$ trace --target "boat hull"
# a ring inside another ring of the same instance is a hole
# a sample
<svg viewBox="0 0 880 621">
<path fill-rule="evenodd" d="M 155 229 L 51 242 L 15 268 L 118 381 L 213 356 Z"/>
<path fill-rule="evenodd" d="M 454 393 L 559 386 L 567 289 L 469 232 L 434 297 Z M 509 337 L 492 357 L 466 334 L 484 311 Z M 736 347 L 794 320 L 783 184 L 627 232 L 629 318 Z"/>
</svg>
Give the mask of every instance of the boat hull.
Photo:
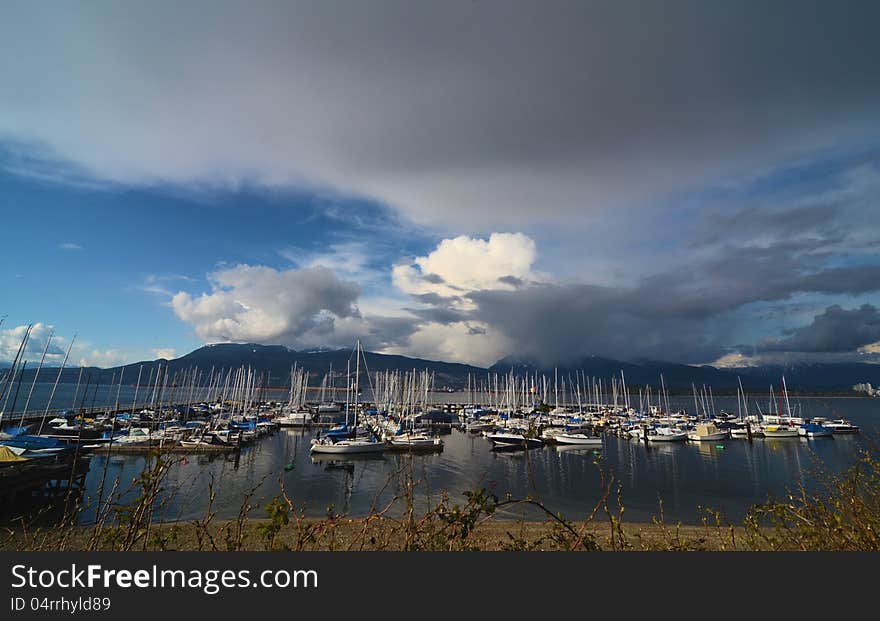
<svg viewBox="0 0 880 621">
<path fill-rule="evenodd" d="M 530 438 L 513 434 L 491 434 L 486 437 L 495 447 L 502 448 L 515 448 L 517 447 L 538 448 L 544 445 L 543 441 L 537 438 Z"/>
<path fill-rule="evenodd" d="M 310 452 L 314 453 L 337 454 L 353 454 L 374 453 L 383 452 L 386 448 L 385 443 L 375 442 L 341 441 L 334 443 L 316 443 L 311 446 Z"/>
<path fill-rule="evenodd" d="M 554 438 L 557 443 L 561 445 L 599 446 L 602 446 L 603 442 L 602 437 L 591 437 L 580 434 L 557 434 Z"/>
<path fill-rule="evenodd" d="M 729 435 L 727 432 L 717 432 L 715 433 L 705 434 L 701 435 L 695 434 L 688 434 L 688 440 L 693 441 L 716 441 L 728 439 Z"/>
<path fill-rule="evenodd" d="M 795 429 L 774 429 L 766 428 L 762 430 L 765 438 L 795 438 L 799 437 L 799 432 Z"/>
<path fill-rule="evenodd" d="M 311 425 L 312 423 L 311 417 L 306 415 L 300 416 L 293 415 L 295 416 L 286 416 L 276 419 L 276 422 L 282 427 L 306 427 Z"/>
</svg>

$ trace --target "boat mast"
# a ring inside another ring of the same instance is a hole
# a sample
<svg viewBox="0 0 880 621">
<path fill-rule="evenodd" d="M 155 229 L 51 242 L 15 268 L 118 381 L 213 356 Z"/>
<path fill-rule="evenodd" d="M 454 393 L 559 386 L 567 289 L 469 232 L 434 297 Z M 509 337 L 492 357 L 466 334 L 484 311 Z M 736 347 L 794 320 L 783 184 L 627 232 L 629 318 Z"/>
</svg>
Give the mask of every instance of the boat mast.
<svg viewBox="0 0 880 621">
<path fill-rule="evenodd" d="M 356 349 L 356 370 L 354 392 L 354 426 L 357 427 L 358 421 L 358 403 L 359 381 L 359 368 L 361 345 L 358 337 Z"/>
<path fill-rule="evenodd" d="M 25 416 L 29 408 L 30 401 L 33 394 L 36 383 L 43 366 L 49 347 L 54 335 L 54 330 L 50 330 L 50 333 L 47 339 L 45 347 L 38 367 L 33 379 L 24 408 L 21 419 L 21 424 L 23 427 Z"/>
</svg>

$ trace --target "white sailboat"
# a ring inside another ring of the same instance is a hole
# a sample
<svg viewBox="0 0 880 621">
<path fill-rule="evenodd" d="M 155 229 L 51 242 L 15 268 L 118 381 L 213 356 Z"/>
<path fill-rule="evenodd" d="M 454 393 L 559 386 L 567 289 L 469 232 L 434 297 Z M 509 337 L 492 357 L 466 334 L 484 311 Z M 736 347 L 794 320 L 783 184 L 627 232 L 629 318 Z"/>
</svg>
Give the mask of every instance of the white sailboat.
<svg viewBox="0 0 880 621">
<path fill-rule="evenodd" d="M 581 433 L 561 433 L 555 435 L 554 438 L 557 443 L 561 445 L 601 446 L 603 443 L 602 437 L 591 436 Z"/>
<path fill-rule="evenodd" d="M 785 396 L 787 416 L 782 416 L 781 407 L 776 403 L 777 412 L 777 416 L 773 417 L 772 421 L 762 425 L 760 428 L 765 438 L 795 438 L 799 437 L 798 427 L 792 424 L 792 418 L 784 376 L 782 379 L 784 398 Z M 771 401 L 773 398 L 772 385 L 770 389 Z"/>
<path fill-rule="evenodd" d="M 307 410 L 297 410 L 295 411 L 289 411 L 274 419 L 281 427 L 300 427 L 309 426 L 312 422 L 312 414 Z"/>
<path fill-rule="evenodd" d="M 421 432 L 409 431 L 394 435 L 389 438 L 390 444 L 394 446 L 411 448 L 415 449 L 420 448 L 438 448 L 443 446 L 443 441 L 438 437 L 432 436 Z"/>
<path fill-rule="evenodd" d="M 310 453 L 347 454 L 377 453 L 386 450 L 386 443 L 379 441 L 372 437 L 362 438 L 355 437 L 338 439 L 334 437 L 325 437 L 321 438 L 313 438 L 311 442 Z M 359 376 L 361 349 L 360 341 L 358 338 L 356 349 L 356 363 L 354 409 L 354 421 L 353 430 L 358 428 L 358 406 Z"/>
</svg>

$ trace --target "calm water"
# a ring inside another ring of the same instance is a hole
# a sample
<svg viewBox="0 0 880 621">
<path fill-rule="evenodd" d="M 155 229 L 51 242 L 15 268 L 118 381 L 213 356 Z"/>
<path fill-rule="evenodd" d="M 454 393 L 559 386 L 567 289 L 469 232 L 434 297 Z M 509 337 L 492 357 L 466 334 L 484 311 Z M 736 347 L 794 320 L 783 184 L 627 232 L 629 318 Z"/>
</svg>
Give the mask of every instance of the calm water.
<svg viewBox="0 0 880 621">
<path fill-rule="evenodd" d="M 529 495 L 542 499 L 550 508 L 574 519 L 586 515 L 601 495 L 594 451 L 562 449 L 550 446 L 527 452 L 495 453 L 486 439 L 456 431 L 446 436 L 443 453 L 412 456 L 387 452 L 379 458 L 312 459 L 308 451 L 311 431 L 282 430 L 233 456 L 190 455 L 170 470 L 166 486 L 169 491 L 162 518 L 168 520 L 192 519 L 203 515 L 210 481 L 215 480 L 217 518 L 235 518 L 245 494 L 252 491 L 253 517 L 264 517 L 262 507 L 278 493 L 281 480 L 290 497 L 310 515 L 323 515 L 328 507 L 355 516 L 367 514 L 374 503 L 386 501 L 401 490 L 403 469 L 411 468 L 418 481 L 418 504 L 436 501 L 445 489 L 454 501 L 463 502 L 462 492 L 488 486 L 502 499 L 507 492 L 519 498 Z M 820 439 L 734 440 L 696 445 L 687 443 L 649 446 L 608 435 L 601 453 L 603 463 L 622 484 L 627 521 L 649 520 L 658 513 L 658 499 L 662 497 L 665 519 L 697 522 L 699 505 L 720 510 L 731 520 L 741 519 L 748 507 L 801 482 L 812 485 L 817 467 L 837 472 L 853 463 L 858 451 L 879 437 L 880 401 L 874 399 L 801 399 L 804 416 L 829 416 L 831 409 L 862 427 L 862 433 Z M 107 488 L 117 479 L 123 491 L 146 464 L 145 456 L 94 456 L 87 479 L 86 501 L 95 496 L 106 466 Z M 735 399 L 718 398 L 716 407 L 735 411 Z M 687 406 L 688 399 L 680 399 L 672 407 Z M 87 522 L 93 515 L 88 507 L 82 514 Z M 511 510 L 510 517 L 519 516 L 519 510 Z"/>
</svg>

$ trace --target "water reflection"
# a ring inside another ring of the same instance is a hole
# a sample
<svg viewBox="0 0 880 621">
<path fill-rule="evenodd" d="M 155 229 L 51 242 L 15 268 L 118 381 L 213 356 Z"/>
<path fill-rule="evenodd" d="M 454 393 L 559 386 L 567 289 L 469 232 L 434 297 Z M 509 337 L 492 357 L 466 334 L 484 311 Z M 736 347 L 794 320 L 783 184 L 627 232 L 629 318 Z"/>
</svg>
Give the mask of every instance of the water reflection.
<svg viewBox="0 0 880 621">
<path fill-rule="evenodd" d="M 606 434 L 602 447 L 552 446 L 526 451 L 494 451 L 484 437 L 456 431 L 444 436 L 444 451 L 430 454 L 309 455 L 310 430 L 283 430 L 234 455 L 199 454 L 175 456 L 165 482 L 167 496 L 160 515 L 164 519 L 193 519 L 203 516 L 210 492 L 216 493 L 213 506 L 218 519 L 235 518 L 246 496 L 256 517 L 261 517 L 264 506 L 283 488 L 295 504 L 311 516 L 324 515 L 329 505 L 339 512 L 361 515 L 392 500 L 411 480 L 417 482 L 416 503 L 421 509 L 435 502 L 441 490 L 447 491 L 452 502 L 464 503 L 463 492 L 483 487 L 503 496 L 540 498 L 549 508 L 571 516 L 587 515 L 601 496 L 599 467 L 620 482 L 628 520 L 650 520 L 658 511 L 661 498 L 666 518 L 691 523 L 698 521 L 697 506 L 718 508 L 734 520 L 742 516 L 750 505 L 764 501 L 769 495 L 780 496 L 799 483 L 814 484 L 818 467 L 834 473 L 853 463 L 859 450 L 869 444 L 876 419 L 871 401 L 839 400 L 834 409 L 862 426 L 863 434 L 814 439 L 730 439 L 718 442 L 648 444 Z M 81 519 L 91 521 L 102 478 L 106 490 L 115 489 L 124 503 L 137 498 L 136 478 L 156 460 L 134 455 L 93 455 L 86 481 L 86 503 Z"/>
</svg>

